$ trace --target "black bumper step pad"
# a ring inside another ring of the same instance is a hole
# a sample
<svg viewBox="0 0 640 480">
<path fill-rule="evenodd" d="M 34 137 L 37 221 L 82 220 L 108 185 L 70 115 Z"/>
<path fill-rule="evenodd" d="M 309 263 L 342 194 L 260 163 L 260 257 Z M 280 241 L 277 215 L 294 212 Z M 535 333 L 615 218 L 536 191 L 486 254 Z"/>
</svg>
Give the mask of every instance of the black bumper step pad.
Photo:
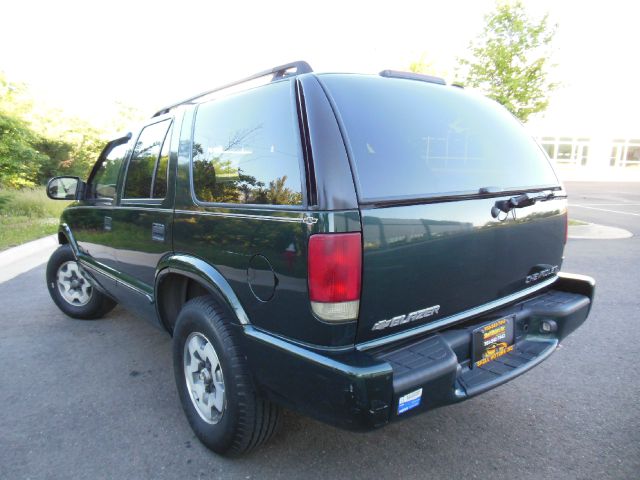
<svg viewBox="0 0 640 480">
<path fill-rule="evenodd" d="M 455 376 L 458 364 L 456 356 L 447 342 L 438 334 L 415 343 L 390 352 L 380 353 L 375 358 L 389 362 L 393 369 L 393 383 L 395 392 L 400 392 L 417 385 L 422 385 L 446 377 L 451 382 Z"/>
<path fill-rule="evenodd" d="M 516 344 L 514 350 L 480 367 L 474 367 L 463 372 L 458 378 L 459 382 L 465 390 L 468 396 L 479 394 L 491 388 L 497 383 L 502 383 L 508 379 L 504 377 L 511 377 L 517 375 L 519 369 L 532 367 L 532 363 L 539 363 L 552 353 L 557 345 L 557 341 L 553 340 L 535 341 L 525 340 Z"/>
</svg>

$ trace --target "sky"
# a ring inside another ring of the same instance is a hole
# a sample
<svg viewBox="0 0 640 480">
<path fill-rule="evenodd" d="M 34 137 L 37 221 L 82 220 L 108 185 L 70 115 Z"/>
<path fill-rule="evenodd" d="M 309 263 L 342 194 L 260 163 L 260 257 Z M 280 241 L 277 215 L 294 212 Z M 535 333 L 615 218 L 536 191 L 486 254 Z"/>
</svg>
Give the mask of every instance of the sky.
<svg viewBox="0 0 640 480">
<path fill-rule="evenodd" d="M 38 101 L 99 123 L 116 115 L 115 102 L 121 102 L 151 114 L 163 105 L 276 65 L 303 58 L 317 71 L 341 71 L 375 73 L 388 68 L 405 70 L 422 56 L 452 80 L 456 56 L 466 56 L 468 44 L 483 28 L 483 16 L 495 7 L 491 0 L 424 1 L 287 1 L 249 2 L 240 0 L 231 2 L 183 0 L 146 2 L 113 0 L 108 2 L 19 0 L 4 4 L 0 21 L 0 68 L 11 80 L 26 82 Z M 538 130 L 561 130 L 567 135 L 586 135 L 595 130 L 640 137 L 640 104 L 638 42 L 640 3 L 632 1 L 611 0 L 604 2 L 557 0 L 523 1 L 534 18 L 549 12 L 551 22 L 560 25 L 554 43 L 555 77 L 563 84 L 552 96 L 551 106 L 543 118 L 531 122 Z"/>
</svg>

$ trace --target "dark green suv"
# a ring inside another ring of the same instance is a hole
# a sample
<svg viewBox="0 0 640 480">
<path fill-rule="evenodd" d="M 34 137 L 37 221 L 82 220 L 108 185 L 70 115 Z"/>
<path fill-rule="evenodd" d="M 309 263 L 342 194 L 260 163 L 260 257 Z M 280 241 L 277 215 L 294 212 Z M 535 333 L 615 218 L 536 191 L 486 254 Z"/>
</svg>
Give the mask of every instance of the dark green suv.
<svg viewBox="0 0 640 480">
<path fill-rule="evenodd" d="M 594 295 L 594 280 L 560 272 L 567 231 L 567 196 L 542 150 L 515 119 L 498 104 L 432 77 L 389 71 L 376 75 L 314 74 L 305 62 L 294 62 L 162 109 L 138 131 L 113 140 L 104 149 L 86 183 L 74 177 L 55 177 L 48 185 L 50 197 L 76 200 L 62 213 L 58 248 L 47 267 L 47 283 L 54 302 L 69 316 L 85 319 L 104 316 L 117 302 L 145 317 L 173 336 L 174 369 L 178 392 L 188 420 L 202 442 L 218 453 L 242 453 L 266 441 L 277 428 L 280 406 L 292 408 L 339 427 L 363 431 L 480 394 L 523 373 L 547 358 L 563 339 L 586 320 Z"/>
</svg>

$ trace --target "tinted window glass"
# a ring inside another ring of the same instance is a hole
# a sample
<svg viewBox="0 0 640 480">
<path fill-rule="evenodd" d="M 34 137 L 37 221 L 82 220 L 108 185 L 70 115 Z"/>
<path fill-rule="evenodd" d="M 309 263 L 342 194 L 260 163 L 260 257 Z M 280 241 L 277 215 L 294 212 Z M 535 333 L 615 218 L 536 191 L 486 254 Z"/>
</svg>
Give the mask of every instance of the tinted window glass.
<svg viewBox="0 0 640 480">
<path fill-rule="evenodd" d="M 289 81 L 272 84 L 229 97 L 202 104 L 198 109 L 195 124 L 193 151 L 193 180 L 196 197 L 201 201 L 212 202 L 258 204 L 298 205 L 302 202 L 299 160 L 298 134 Z"/>
<path fill-rule="evenodd" d="M 555 186 L 558 182 L 545 155 L 521 125 L 503 108 L 494 102 L 454 87 L 448 87 L 417 81 L 353 75 L 324 75 L 320 77 L 334 99 L 344 123 L 353 154 L 361 196 L 366 199 L 416 197 L 431 196 L 441 194 L 476 193 L 481 187 L 494 187 L 508 190 L 536 186 Z"/>
<path fill-rule="evenodd" d="M 166 135 L 157 164 L 153 182 L 153 198 L 163 198 L 166 196 L 167 186 L 168 172 L 169 154 L 171 134 L 172 129 L 169 129 Z"/>
<path fill-rule="evenodd" d="M 87 198 L 98 199 L 111 200 L 115 199 L 118 177 L 121 168 L 127 153 L 129 146 L 129 142 L 115 147 L 111 150 L 94 175 L 89 186 Z"/>
<path fill-rule="evenodd" d="M 151 187 L 153 175 L 163 142 L 170 123 L 169 119 L 148 126 L 143 129 L 135 145 L 127 171 L 127 176 L 125 184 L 124 198 L 151 198 Z"/>
</svg>

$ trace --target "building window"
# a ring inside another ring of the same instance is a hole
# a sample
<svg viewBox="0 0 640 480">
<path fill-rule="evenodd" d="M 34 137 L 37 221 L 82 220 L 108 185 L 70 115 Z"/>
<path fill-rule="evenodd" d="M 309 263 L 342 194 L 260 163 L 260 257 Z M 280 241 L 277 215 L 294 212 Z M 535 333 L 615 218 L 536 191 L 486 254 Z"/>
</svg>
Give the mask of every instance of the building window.
<svg viewBox="0 0 640 480">
<path fill-rule="evenodd" d="M 542 147 L 547 153 L 554 164 L 572 166 L 585 166 L 587 163 L 590 139 L 589 138 L 555 137 L 544 137 L 539 140 Z"/>
<path fill-rule="evenodd" d="M 613 143 L 610 158 L 610 166 L 627 168 L 628 167 L 640 167 L 640 139 L 616 139 Z"/>
</svg>

